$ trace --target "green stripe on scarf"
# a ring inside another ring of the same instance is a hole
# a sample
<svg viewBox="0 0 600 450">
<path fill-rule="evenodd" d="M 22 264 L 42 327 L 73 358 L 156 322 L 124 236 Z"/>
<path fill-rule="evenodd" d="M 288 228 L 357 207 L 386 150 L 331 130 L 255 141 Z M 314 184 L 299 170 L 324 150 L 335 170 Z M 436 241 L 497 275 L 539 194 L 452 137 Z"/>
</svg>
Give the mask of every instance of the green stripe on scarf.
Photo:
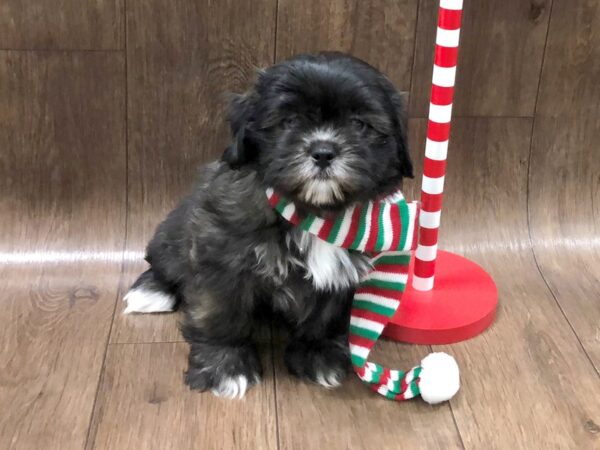
<svg viewBox="0 0 600 450">
<path fill-rule="evenodd" d="M 396 255 L 392 255 L 382 254 L 377 257 L 372 263 L 379 265 L 392 264 L 400 264 L 405 265 L 410 263 L 411 256 L 408 250 L 406 254 Z"/>
<path fill-rule="evenodd" d="M 340 230 L 342 224 L 344 220 L 344 214 L 340 214 L 336 219 L 330 232 L 327 238 L 327 242 L 334 243 Z"/>
<path fill-rule="evenodd" d="M 383 247 L 384 243 L 384 237 L 385 231 L 383 217 L 384 219 L 384 213 L 385 209 L 386 209 L 384 205 L 381 205 L 378 216 L 378 232 L 377 239 L 375 245 L 375 250 L 380 252 Z"/>
<path fill-rule="evenodd" d="M 404 291 L 405 289 L 405 283 L 401 282 L 397 282 L 387 281 L 375 279 L 368 279 L 361 282 L 361 286 L 369 286 L 386 289 Z"/>
<path fill-rule="evenodd" d="M 375 341 L 379 338 L 380 334 L 380 333 L 370 330 L 353 325 L 350 325 L 350 331 L 351 333 L 362 337 L 370 340 Z"/>
<path fill-rule="evenodd" d="M 401 219 L 401 236 L 398 249 L 404 249 L 406 244 L 408 231 L 409 227 L 409 209 L 406 201 L 402 201 L 399 203 L 399 207 Z"/>
<path fill-rule="evenodd" d="M 368 206 L 366 204 L 361 207 L 361 211 L 359 220 L 358 229 L 356 236 L 353 242 L 350 247 L 352 249 L 357 249 L 359 246 L 364 236 L 366 229 L 366 222 L 368 218 L 368 214 L 369 210 Z"/>
<path fill-rule="evenodd" d="M 361 300 L 355 299 L 353 303 L 353 308 L 360 309 L 369 311 L 389 317 L 395 313 L 396 309 L 386 307 L 366 300 Z"/>
<path fill-rule="evenodd" d="M 300 228 L 306 231 L 308 231 L 312 225 L 315 220 L 316 216 L 312 215 L 308 215 L 307 217 L 303 219 L 299 226 L 300 226 Z"/>
<path fill-rule="evenodd" d="M 286 199 L 282 198 L 281 197 L 275 208 L 281 215 L 282 213 L 285 208 L 289 203 Z"/>
<path fill-rule="evenodd" d="M 353 365 L 358 367 L 362 367 L 365 365 L 366 361 L 366 359 L 359 356 L 355 354 L 351 354 L 351 361 Z"/>
</svg>

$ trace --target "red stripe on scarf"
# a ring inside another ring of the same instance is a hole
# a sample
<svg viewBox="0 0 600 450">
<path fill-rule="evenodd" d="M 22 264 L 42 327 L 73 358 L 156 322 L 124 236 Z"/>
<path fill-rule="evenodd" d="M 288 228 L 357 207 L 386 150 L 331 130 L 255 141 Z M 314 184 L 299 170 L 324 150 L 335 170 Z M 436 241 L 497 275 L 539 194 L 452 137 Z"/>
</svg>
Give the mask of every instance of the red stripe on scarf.
<svg viewBox="0 0 600 450">
<path fill-rule="evenodd" d="M 292 216 L 289 220 L 292 224 L 297 225 L 301 222 L 302 219 L 298 216 L 297 211 L 294 211 L 293 215 Z"/>
<path fill-rule="evenodd" d="M 349 338 L 349 343 L 353 345 L 357 345 L 365 348 L 372 349 L 375 343 L 375 341 L 356 335 L 350 333 Z"/>
<path fill-rule="evenodd" d="M 383 372 L 380 376 L 379 383 L 381 385 L 387 385 L 387 383 L 390 378 L 390 369 L 386 368 L 384 368 Z"/>
<path fill-rule="evenodd" d="M 405 393 L 408 387 L 408 385 L 405 380 L 406 378 L 406 373 L 405 376 L 401 378 L 400 383 L 400 391 L 403 395 Z"/>
<path fill-rule="evenodd" d="M 324 223 L 318 233 L 318 237 L 323 240 L 328 241 L 327 239 L 334 225 L 335 221 L 336 220 L 328 219 L 324 219 Z"/>
<path fill-rule="evenodd" d="M 353 308 L 350 315 L 358 318 L 362 318 L 376 322 L 385 325 L 389 322 L 390 318 L 384 315 L 379 314 L 375 312 L 370 311 L 357 308 Z"/>
<path fill-rule="evenodd" d="M 395 274 L 408 274 L 408 264 L 380 264 L 375 261 L 374 269 L 375 271 L 388 273 Z"/>
<path fill-rule="evenodd" d="M 365 251 L 373 251 L 374 248 L 377 241 L 378 234 L 379 230 L 379 214 L 381 206 L 380 203 L 374 203 L 373 206 L 371 216 L 371 221 L 368 239 L 365 247 Z"/>
<path fill-rule="evenodd" d="M 369 387 L 371 390 L 377 393 L 379 393 L 378 390 L 381 385 L 378 383 L 374 383 L 376 384 L 370 384 Z"/>
<path fill-rule="evenodd" d="M 402 392 L 394 397 L 394 400 L 397 401 L 401 401 L 406 400 L 405 396 L 405 392 Z"/>
<path fill-rule="evenodd" d="M 396 250 L 398 247 L 401 235 L 401 219 L 399 207 L 397 203 L 393 203 L 390 210 L 390 214 L 392 229 L 392 241 L 391 245 L 390 250 Z"/>
<path fill-rule="evenodd" d="M 275 193 L 273 193 L 269 198 L 268 196 L 268 201 L 271 207 L 274 208 L 276 207 L 280 200 L 280 197 Z"/>
</svg>

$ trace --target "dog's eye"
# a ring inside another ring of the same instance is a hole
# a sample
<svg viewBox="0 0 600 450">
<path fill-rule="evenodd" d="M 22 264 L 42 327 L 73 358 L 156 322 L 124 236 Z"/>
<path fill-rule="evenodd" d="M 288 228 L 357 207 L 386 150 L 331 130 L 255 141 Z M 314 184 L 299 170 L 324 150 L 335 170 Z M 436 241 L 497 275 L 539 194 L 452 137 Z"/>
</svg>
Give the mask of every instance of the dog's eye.
<svg viewBox="0 0 600 450">
<path fill-rule="evenodd" d="M 293 115 L 295 116 L 289 116 L 285 118 L 282 122 L 282 126 L 286 128 L 290 128 L 295 126 L 299 124 L 299 120 L 298 116 Z"/>
<path fill-rule="evenodd" d="M 352 124 L 355 129 L 362 132 L 364 131 L 368 128 L 368 124 L 365 122 L 359 119 L 354 118 L 353 120 L 352 118 Z"/>
</svg>

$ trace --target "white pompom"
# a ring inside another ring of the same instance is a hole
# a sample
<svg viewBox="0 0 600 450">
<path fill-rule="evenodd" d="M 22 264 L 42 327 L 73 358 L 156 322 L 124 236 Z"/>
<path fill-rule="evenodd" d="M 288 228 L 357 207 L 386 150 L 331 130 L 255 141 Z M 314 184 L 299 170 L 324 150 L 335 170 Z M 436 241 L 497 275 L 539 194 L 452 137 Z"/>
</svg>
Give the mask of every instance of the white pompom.
<svg viewBox="0 0 600 450">
<path fill-rule="evenodd" d="M 421 363 L 422 370 L 420 376 L 419 388 L 423 400 L 431 404 L 436 404 L 448 400 L 454 396 L 460 387 L 459 370 L 457 363 L 453 357 L 445 353 L 440 352 L 430 354 L 423 359 Z"/>
</svg>

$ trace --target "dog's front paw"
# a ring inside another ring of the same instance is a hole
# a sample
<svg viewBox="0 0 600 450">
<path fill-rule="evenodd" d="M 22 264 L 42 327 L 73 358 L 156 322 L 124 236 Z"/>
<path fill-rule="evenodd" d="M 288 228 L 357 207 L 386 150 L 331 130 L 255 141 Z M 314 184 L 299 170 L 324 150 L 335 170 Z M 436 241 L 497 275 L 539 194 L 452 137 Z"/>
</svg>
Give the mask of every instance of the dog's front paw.
<svg viewBox="0 0 600 450">
<path fill-rule="evenodd" d="M 346 341 L 342 339 L 335 340 L 309 341 L 300 340 L 291 342 L 287 347 L 284 360 L 289 372 L 297 377 L 311 381 L 327 388 L 335 388 L 341 385 L 342 382 L 348 373 L 351 367 L 350 357 Z"/>
<path fill-rule="evenodd" d="M 192 389 L 203 391 L 209 390 L 216 396 L 228 398 L 243 398 L 247 390 L 260 382 L 262 373 L 261 365 L 255 349 L 249 346 L 238 347 L 220 346 L 205 344 L 193 344 L 190 353 L 188 370 L 185 377 L 186 384 Z"/>
</svg>

